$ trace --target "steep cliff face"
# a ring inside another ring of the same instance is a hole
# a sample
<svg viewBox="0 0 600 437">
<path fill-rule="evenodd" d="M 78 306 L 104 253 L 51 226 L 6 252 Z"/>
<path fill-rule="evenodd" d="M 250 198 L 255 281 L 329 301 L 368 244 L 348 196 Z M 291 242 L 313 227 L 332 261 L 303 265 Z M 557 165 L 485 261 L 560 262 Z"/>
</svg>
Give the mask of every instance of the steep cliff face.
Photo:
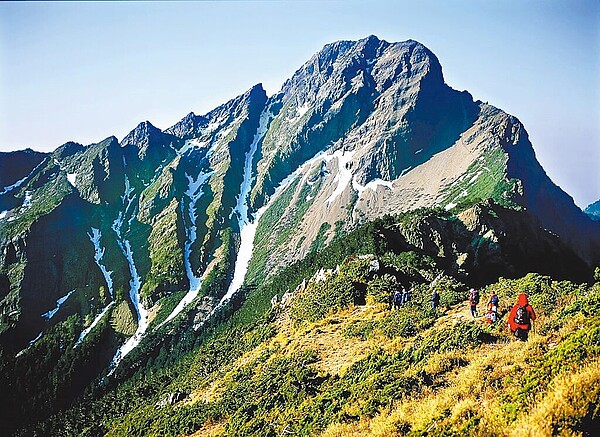
<svg viewBox="0 0 600 437">
<path fill-rule="evenodd" d="M 436 57 L 422 45 L 414 41 L 391 44 L 372 36 L 359 41 L 342 41 L 328 45 L 304 65 L 283 86 L 281 92 L 269 99 L 274 116 L 262 144 L 257 180 L 253 194 L 257 199 L 271 193 L 277 184 L 318 152 L 328 150 L 352 153 L 352 166 L 358 171 L 357 182 L 363 185 L 370 180 L 381 178 L 389 181 L 398 177 L 404 170 L 426 161 L 436 153 L 450 146 L 469 125 L 477 113 L 477 108 L 468 93 L 458 93 L 444 84 L 440 65 Z"/>
<path fill-rule="evenodd" d="M 265 136 L 257 166 L 257 182 L 252 193 L 255 204 L 260 205 L 286 176 L 285 183 L 269 201 L 270 206 L 259 222 L 254 258 L 250 267 L 251 279 L 255 281 L 291 261 L 300 259 L 313 249 L 364 222 L 379 216 L 417 209 L 442 207 L 451 211 L 490 198 L 503 205 L 524 210 L 538 220 L 541 226 L 562 237 L 565 243 L 590 265 L 600 259 L 600 230 L 578 210 L 569 196 L 553 184 L 537 161 L 525 130 L 517 119 L 490 105 L 474 101 L 468 93 L 454 91 L 444 83 L 441 68 L 435 56 L 418 42 L 390 43 L 370 37 L 356 42 L 344 41 L 328 45 L 301 68 L 270 101 L 273 108 L 279 108 Z"/>
<path fill-rule="evenodd" d="M 600 200 L 597 201 L 589 205 L 585 208 L 584 213 L 588 215 L 591 218 L 596 221 L 600 221 Z"/>
<path fill-rule="evenodd" d="M 1 192 L 6 191 L 9 187 L 14 189 L 14 185 L 22 183 L 32 170 L 42 162 L 47 155 L 46 153 L 38 152 L 31 149 L 11 152 L 0 152 L 0 182 Z"/>
</svg>

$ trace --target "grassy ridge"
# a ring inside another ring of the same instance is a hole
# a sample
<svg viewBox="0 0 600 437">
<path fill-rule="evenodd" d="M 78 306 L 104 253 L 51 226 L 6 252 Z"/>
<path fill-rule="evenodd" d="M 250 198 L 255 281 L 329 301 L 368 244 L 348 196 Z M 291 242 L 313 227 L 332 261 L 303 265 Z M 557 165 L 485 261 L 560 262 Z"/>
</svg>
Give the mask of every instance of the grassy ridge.
<svg viewBox="0 0 600 437">
<path fill-rule="evenodd" d="M 373 283 L 382 280 L 379 274 L 364 268 L 373 258 L 351 259 L 324 280 L 307 284 L 305 290 L 311 290 L 312 299 L 307 303 L 299 292 L 290 304 L 271 311 L 266 318 L 244 325 L 237 314 L 213 333 L 199 349 L 174 366 L 130 381 L 93 404 L 94 418 L 86 408 L 58 417 L 47 431 L 93 423 L 96 430 L 113 435 L 231 435 L 281 435 L 284 431 L 300 435 L 449 435 L 480 434 L 507 435 L 525 430 L 536 435 L 583 432 L 598 423 L 600 344 L 600 284 L 579 285 L 534 274 L 515 280 L 502 279 L 482 290 L 482 302 L 492 289 L 500 295 L 502 321 L 493 326 L 470 318 L 465 302 L 466 286 L 448 278 L 435 283 L 442 296 L 441 311 L 429 310 L 430 287 L 425 283 L 416 287 L 411 303 L 394 312 L 384 303 L 376 303 Z M 506 314 L 519 291 L 528 292 L 539 317 L 528 343 L 515 342 L 505 328 Z M 310 308 L 319 297 L 337 294 L 339 305 L 324 313 L 311 313 Z M 182 400 L 171 405 L 160 402 L 173 393 L 182 393 Z M 363 292 L 364 304 L 352 303 Z M 381 268 L 393 268 L 380 258 Z M 345 280 L 348 287 L 335 286 Z"/>
<path fill-rule="evenodd" d="M 375 220 L 279 272 L 252 290 L 236 312 L 229 310 L 197 334 L 190 329 L 166 333 L 164 339 L 152 338 L 131 354 L 131 372 L 119 384 L 91 387 L 78 404 L 24 433 L 59 434 L 68 431 L 75 434 L 148 435 L 278 435 L 289 432 L 299 435 L 406 434 L 421 435 L 435 430 L 434 434 L 506 434 L 514 424 L 541 423 L 531 411 L 558 407 L 563 393 L 554 388 L 578 378 L 578 371 L 594 380 L 592 366 L 598 358 L 597 335 L 600 313 L 600 285 L 581 285 L 532 274 L 517 280 L 500 279 L 482 290 L 482 302 L 493 288 L 500 296 L 503 317 L 519 291 L 526 291 L 541 318 L 529 343 L 514 343 L 502 322 L 492 326 L 470 319 L 464 300 L 469 287 L 446 275 L 434 283 L 441 295 L 441 311 L 430 310 L 431 280 L 441 274 L 436 259 L 418 252 L 402 250 L 391 229 L 399 223 L 419 219 L 413 215 Z M 583 406 L 564 414 L 549 425 L 576 431 L 597 420 L 597 395 L 592 389 L 576 402 Z M 387 302 L 391 291 L 400 285 L 416 284 L 411 302 L 398 311 L 390 311 Z M 296 290 L 293 299 L 283 306 L 271 309 L 271 298 Z M 492 411 L 477 409 L 482 403 Z M 572 382 L 581 388 L 585 381 Z"/>
</svg>

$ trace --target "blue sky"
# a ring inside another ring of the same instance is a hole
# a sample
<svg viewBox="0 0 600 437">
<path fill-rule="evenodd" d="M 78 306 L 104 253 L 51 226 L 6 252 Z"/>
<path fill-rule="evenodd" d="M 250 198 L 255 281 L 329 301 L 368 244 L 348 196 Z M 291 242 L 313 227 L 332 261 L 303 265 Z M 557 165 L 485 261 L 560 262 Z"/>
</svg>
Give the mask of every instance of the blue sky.
<svg viewBox="0 0 600 437">
<path fill-rule="evenodd" d="M 104 2 L 0 2 L 0 151 L 31 147 L 38 150 L 51 150 L 71 139 L 88 145 L 113 134 L 121 139 L 141 121 L 148 120 L 164 130 L 191 111 L 202 114 L 260 82 L 272 95 L 292 73 L 326 43 L 342 39 L 358 39 L 372 34 L 389 41 L 418 40 L 431 49 L 441 61 L 446 82 L 457 90 L 467 89 L 477 99 L 487 101 L 518 117 L 528 130 L 537 155 L 550 177 L 583 207 L 600 197 L 600 1 L 555 1 L 379 1 L 366 1 Z"/>
</svg>

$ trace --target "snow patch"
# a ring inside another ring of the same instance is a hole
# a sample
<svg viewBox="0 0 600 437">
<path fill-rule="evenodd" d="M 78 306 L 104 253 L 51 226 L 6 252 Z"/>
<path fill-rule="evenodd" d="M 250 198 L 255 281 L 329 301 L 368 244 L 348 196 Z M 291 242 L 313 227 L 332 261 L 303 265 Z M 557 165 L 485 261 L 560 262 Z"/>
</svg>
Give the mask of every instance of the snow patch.
<svg viewBox="0 0 600 437">
<path fill-rule="evenodd" d="M 39 333 L 34 339 L 29 342 L 29 347 L 33 346 L 42 336 L 43 335 L 43 331 Z"/>
<path fill-rule="evenodd" d="M 288 115 L 288 120 L 287 120 L 289 124 L 294 124 L 301 120 L 304 115 L 310 109 L 310 105 L 306 103 L 300 106 L 299 103 L 294 114 L 292 115 Z"/>
<path fill-rule="evenodd" d="M 1 195 L 5 194 L 17 188 L 23 184 L 27 179 L 30 176 L 28 175 L 14 183 L 14 184 L 4 187 L 0 194 Z"/>
<path fill-rule="evenodd" d="M 329 110 L 335 110 L 333 111 L 340 109 L 344 101 L 342 98 L 340 98 L 331 106 Z"/>
<path fill-rule="evenodd" d="M 481 174 L 482 172 L 481 170 L 479 171 L 472 177 L 468 183 L 469 184 L 471 184 L 475 182 Z"/>
<path fill-rule="evenodd" d="M 362 186 L 353 178 L 352 181 L 352 186 L 354 190 L 358 192 L 360 198 L 363 192 L 369 189 L 376 191 L 378 186 L 382 186 L 389 189 L 393 189 L 393 182 L 383 180 L 379 178 L 369 181 L 366 185 Z"/>
<path fill-rule="evenodd" d="M 264 213 L 287 187 L 297 176 L 298 172 L 296 171 L 283 180 L 277 188 L 267 203 L 257 210 L 253 221 L 246 223 L 240 232 L 240 247 L 237 256 L 234 273 L 234 277 L 226 293 L 208 315 L 202 322 L 194 326 L 196 330 L 212 317 L 217 310 L 229 302 L 233 296 L 242 286 L 253 251 L 254 240 L 259 220 Z"/>
<path fill-rule="evenodd" d="M 118 349 L 109 366 L 110 370 L 109 375 L 113 373 L 118 366 L 121 360 L 140 343 L 148 326 L 148 315 L 147 311 L 140 300 L 141 279 L 137 271 L 133 258 L 133 253 L 129 240 L 123 240 L 119 244 L 128 262 L 130 273 L 131 275 L 129 296 L 136 311 L 138 326 L 136 332 Z"/>
<path fill-rule="evenodd" d="M 309 110 L 310 106 L 309 104 L 305 103 L 305 104 L 297 108 L 297 111 L 298 117 L 301 117 Z"/>
<path fill-rule="evenodd" d="M 32 340 L 28 342 L 28 347 L 27 347 L 16 354 L 15 358 L 17 358 L 21 356 L 30 348 L 42 337 L 43 333 L 43 331 L 42 331 Z"/>
<path fill-rule="evenodd" d="M 35 171 L 47 161 L 47 157 L 46 159 L 44 159 L 35 167 L 33 169 L 28 175 L 21 179 L 17 181 L 11 185 L 4 187 L 1 192 L 0 190 L 0 195 L 2 195 L 14 190 L 15 189 L 19 187 L 33 175 Z"/>
<path fill-rule="evenodd" d="M 31 206 L 33 197 L 33 192 L 31 191 L 25 191 L 25 193 L 23 203 L 21 207 L 22 210 L 26 210 L 27 209 Z"/>
<path fill-rule="evenodd" d="M 134 205 L 136 196 L 127 176 L 125 176 L 125 189 L 124 194 L 121 198 L 123 207 L 111 227 L 117 236 L 117 243 L 128 263 L 131 278 L 129 283 L 130 287 L 129 293 L 130 299 L 135 309 L 137 318 L 138 326 L 134 335 L 127 340 L 116 352 L 109 366 L 111 375 L 118 366 L 121 360 L 139 344 L 148 326 L 148 314 L 146 309 L 140 300 L 141 279 L 135 265 L 133 252 L 130 242 L 124 238 L 124 230 L 125 218 L 129 216 L 127 223 L 130 228 L 137 209 Z"/>
<path fill-rule="evenodd" d="M 75 187 L 75 184 L 78 173 L 67 173 L 67 179 L 70 184 L 74 187 Z"/>
<path fill-rule="evenodd" d="M 408 166 L 410 167 L 404 168 L 401 172 L 400 177 L 404 176 L 407 173 L 412 169 L 412 166 Z"/>
<path fill-rule="evenodd" d="M 56 301 L 56 307 L 53 309 L 43 314 L 42 313 L 42 317 L 47 319 L 48 320 L 54 316 L 59 310 L 61 306 L 62 306 L 75 290 L 76 289 L 73 289 L 64 296 L 60 298 Z"/>
<path fill-rule="evenodd" d="M 334 154 L 325 156 L 325 160 L 329 161 L 336 157 L 338 161 L 338 171 L 333 182 L 337 181 L 337 186 L 325 203 L 329 204 L 334 201 L 338 196 L 342 194 L 351 181 L 353 176 L 352 171 L 348 168 L 348 164 L 352 161 L 355 151 L 347 151 L 337 150 Z"/>
<path fill-rule="evenodd" d="M 114 301 L 108 304 L 96 317 L 90 326 L 82 331 L 79 337 L 74 346 L 75 349 L 85 338 L 100 321 L 109 309 L 113 306 L 115 302 Z"/>
<path fill-rule="evenodd" d="M 269 105 L 261 114 L 259 120 L 259 124 L 251 145 L 245 156 L 244 175 L 236 205 L 234 211 L 238 217 L 238 223 L 240 230 L 240 245 L 235 264 L 233 279 L 226 293 L 221 300 L 218 307 L 227 302 L 242 285 L 245 277 L 253 249 L 253 243 L 259 217 L 259 211 L 251 224 L 248 209 L 248 199 L 252 186 L 253 181 L 252 168 L 253 161 L 260 142 L 266 134 L 269 123 L 273 117 Z"/>
<path fill-rule="evenodd" d="M 90 240 L 94 246 L 95 251 L 94 254 L 94 258 L 96 263 L 100 269 L 106 281 L 111 299 L 114 299 L 113 282 L 111 276 L 113 272 L 107 270 L 105 266 L 102 264 L 101 260 L 105 252 L 105 248 L 100 245 L 101 234 L 100 230 L 92 227 L 92 234 L 87 233 Z"/>
<path fill-rule="evenodd" d="M 192 268 L 190 259 L 191 255 L 191 248 L 197 237 L 197 229 L 196 222 L 197 218 L 196 211 L 196 204 L 203 194 L 202 187 L 208 180 L 214 172 L 210 172 L 206 173 L 200 172 L 195 180 L 189 175 L 185 175 L 188 180 L 188 188 L 184 194 L 189 198 L 187 216 L 190 223 L 189 227 L 185 227 L 186 241 L 184 245 L 184 264 L 190 287 L 187 293 L 169 315 L 157 328 L 159 328 L 173 319 L 188 305 L 195 299 L 200 289 L 202 278 L 197 276 Z M 185 203 L 182 198 L 181 206 L 182 212 L 182 216 L 185 216 Z"/>
</svg>

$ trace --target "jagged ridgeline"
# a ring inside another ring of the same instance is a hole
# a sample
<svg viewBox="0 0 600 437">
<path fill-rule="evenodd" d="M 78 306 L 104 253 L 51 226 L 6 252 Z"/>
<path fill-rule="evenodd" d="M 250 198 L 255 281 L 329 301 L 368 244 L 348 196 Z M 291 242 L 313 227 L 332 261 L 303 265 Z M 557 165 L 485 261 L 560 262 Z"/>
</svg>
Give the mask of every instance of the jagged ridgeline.
<svg viewBox="0 0 600 437">
<path fill-rule="evenodd" d="M 407 258 L 426 257 L 430 273 L 412 273 L 403 279 L 426 283 L 442 272 L 465 284 L 481 285 L 533 271 L 560 279 L 591 280 L 594 267 L 600 263 L 600 225 L 582 212 L 566 194 L 549 179 L 537 160 L 525 129 L 516 118 L 445 84 L 438 59 L 416 40 L 390 44 L 373 36 L 357 41 L 341 41 L 325 46 L 284 83 L 281 91 L 269 98 L 260 84 L 205 115 L 191 113 L 165 131 L 143 121 L 120 142 L 114 137 L 87 146 L 70 142 L 47 154 L 27 151 L 0 154 L 0 373 L 3 425 L 9 431 L 32 424 L 85 399 L 95 399 L 132 376 L 168 368 L 194 352 L 205 353 L 207 339 L 224 331 L 239 332 L 230 315 L 242 323 L 256 323 L 269 312 L 271 299 L 293 289 L 316 273 L 316 267 L 335 268 L 353 254 Z"/>
</svg>

